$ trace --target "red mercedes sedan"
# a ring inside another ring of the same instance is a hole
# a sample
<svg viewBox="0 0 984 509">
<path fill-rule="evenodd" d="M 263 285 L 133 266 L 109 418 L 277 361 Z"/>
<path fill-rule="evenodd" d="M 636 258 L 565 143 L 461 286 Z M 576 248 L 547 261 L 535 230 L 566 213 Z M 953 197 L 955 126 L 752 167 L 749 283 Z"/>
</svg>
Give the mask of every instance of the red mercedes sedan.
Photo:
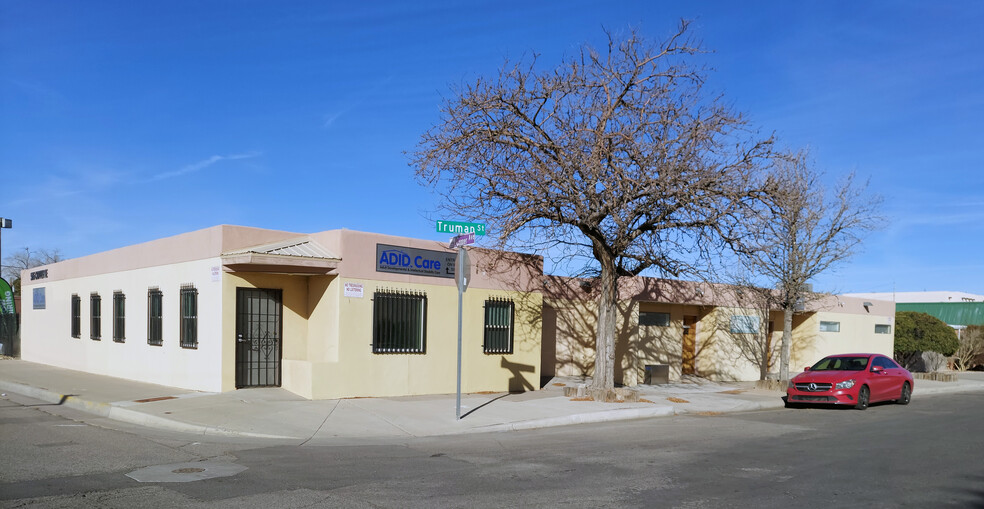
<svg viewBox="0 0 984 509">
<path fill-rule="evenodd" d="M 787 389 L 786 407 L 791 407 L 797 403 L 849 405 L 863 411 L 871 403 L 883 401 L 894 401 L 902 405 L 909 404 L 914 386 L 912 374 L 890 358 L 879 354 L 842 354 L 826 357 L 790 380 Z"/>
</svg>

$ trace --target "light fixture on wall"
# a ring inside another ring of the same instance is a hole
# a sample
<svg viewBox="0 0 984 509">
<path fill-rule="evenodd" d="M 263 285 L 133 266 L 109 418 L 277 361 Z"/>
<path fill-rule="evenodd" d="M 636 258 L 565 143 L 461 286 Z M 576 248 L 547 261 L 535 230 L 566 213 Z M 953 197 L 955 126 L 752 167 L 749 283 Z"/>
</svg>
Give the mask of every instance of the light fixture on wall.
<svg viewBox="0 0 984 509">
<path fill-rule="evenodd" d="M 863 301 L 863 306 L 867 312 L 871 312 L 869 308 L 873 306 L 872 302 L 866 301 L 864 303 Z"/>
</svg>

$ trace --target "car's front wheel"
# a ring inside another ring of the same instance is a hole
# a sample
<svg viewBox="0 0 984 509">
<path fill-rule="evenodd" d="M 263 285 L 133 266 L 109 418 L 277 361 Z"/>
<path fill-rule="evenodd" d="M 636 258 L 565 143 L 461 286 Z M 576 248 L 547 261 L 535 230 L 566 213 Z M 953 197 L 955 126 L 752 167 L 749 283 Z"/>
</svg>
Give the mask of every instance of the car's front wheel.
<svg viewBox="0 0 984 509">
<path fill-rule="evenodd" d="M 866 386 L 862 386 L 859 391 L 858 396 L 857 402 L 855 408 L 859 410 L 864 410 L 869 407 L 870 393 L 870 389 Z"/>
<path fill-rule="evenodd" d="M 908 382 L 905 382 L 902 387 L 900 398 L 896 400 L 896 403 L 903 405 L 907 405 L 911 400 L 911 388 Z"/>
</svg>

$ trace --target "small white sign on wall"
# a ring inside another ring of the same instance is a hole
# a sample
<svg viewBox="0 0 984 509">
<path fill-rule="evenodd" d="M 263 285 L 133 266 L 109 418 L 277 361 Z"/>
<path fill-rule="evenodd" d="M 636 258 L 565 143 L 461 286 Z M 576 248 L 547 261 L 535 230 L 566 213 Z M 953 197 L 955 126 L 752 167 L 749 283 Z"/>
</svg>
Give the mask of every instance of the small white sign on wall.
<svg viewBox="0 0 984 509">
<path fill-rule="evenodd" d="M 218 266 L 212 266 L 211 269 L 211 281 L 214 282 L 219 282 L 221 278 L 220 276 L 221 274 L 221 268 Z"/>
<path fill-rule="evenodd" d="M 364 294 L 364 287 L 362 283 L 355 283 L 345 282 L 344 285 L 344 297 L 363 298 Z"/>
</svg>

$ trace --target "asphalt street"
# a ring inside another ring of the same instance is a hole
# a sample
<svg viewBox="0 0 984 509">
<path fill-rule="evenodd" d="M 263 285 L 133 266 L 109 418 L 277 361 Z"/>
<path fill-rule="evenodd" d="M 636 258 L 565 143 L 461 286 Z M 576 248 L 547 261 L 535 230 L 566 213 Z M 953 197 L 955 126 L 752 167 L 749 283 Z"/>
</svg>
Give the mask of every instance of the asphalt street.
<svg viewBox="0 0 984 509">
<path fill-rule="evenodd" d="M 92 419 L 90 415 L 23 397 L 0 399 L 0 506 L 5 507 L 736 507 L 984 507 L 984 438 L 979 431 L 984 418 L 984 392 L 917 398 L 908 406 L 881 404 L 865 410 L 814 408 L 768 410 L 720 415 L 688 415 L 520 431 L 421 438 L 340 441 L 332 445 L 284 445 L 260 439 L 211 440 Z M 164 480 L 139 482 L 132 474 L 147 466 L 172 477 Z M 218 476 L 201 480 L 193 477 L 219 471 Z"/>
</svg>

